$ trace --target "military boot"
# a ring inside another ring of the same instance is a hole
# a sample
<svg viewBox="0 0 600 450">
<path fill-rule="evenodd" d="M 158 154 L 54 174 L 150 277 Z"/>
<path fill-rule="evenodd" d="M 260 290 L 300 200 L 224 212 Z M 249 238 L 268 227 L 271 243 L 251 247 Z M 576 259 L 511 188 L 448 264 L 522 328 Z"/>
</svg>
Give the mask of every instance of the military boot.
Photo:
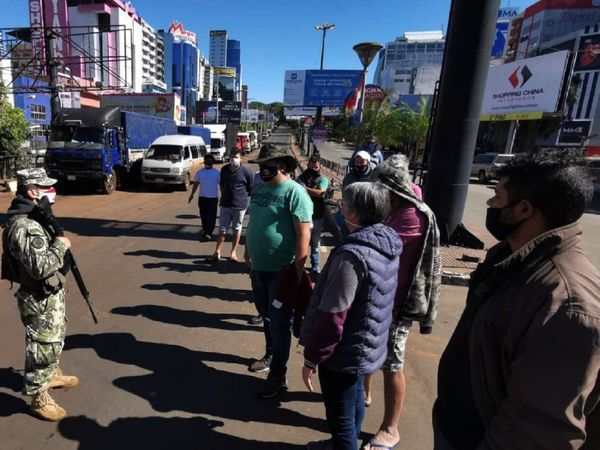
<svg viewBox="0 0 600 450">
<path fill-rule="evenodd" d="M 54 372 L 50 381 L 48 385 L 48 389 L 57 388 L 70 388 L 78 385 L 79 381 L 78 377 L 74 376 L 64 375 L 59 367 L 57 367 Z"/>
<path fill-rule="evenodd" d="M 55 402 L 53 398 L 49 395 L 47 390 L 43 390 L 33 395 L 31 403 L 31 410 L 34 415 L 42 419 L 50 421 L 60 421 L 67 415 L 66 411 Z"/>
</svg>

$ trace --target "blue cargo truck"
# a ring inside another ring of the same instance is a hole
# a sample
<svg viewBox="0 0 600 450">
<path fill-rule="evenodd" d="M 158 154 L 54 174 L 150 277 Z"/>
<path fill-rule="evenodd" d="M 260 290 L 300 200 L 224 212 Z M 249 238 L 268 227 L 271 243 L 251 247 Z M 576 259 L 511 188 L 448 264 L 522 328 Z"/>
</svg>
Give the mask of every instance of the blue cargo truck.
<svg viewBox="0 0 600 450">
<path fill-rule="evenodd" d="M 177 129 L 178 134 L 184 135 L 197 136 L 202 138 L 206 144 L 208 153 L 210 153 L 211 134 L 211 130 L 205 127 L 200 126 L 196 125 L 189 125 L 187 126 L 178 126 Z"/>
<path fill-rule="evenodd" d="M 155 139 L 164 135 L 177 134 L 177 126 L 173 120 L 158 117 L 123 111 L 116 107 L 91 109 L 62 109 L 56 121 L 52 126 L 51 137 L 45 157 L 45 168 L 50 176 L 64 182 L 92 181 L 99 185 L 103 193 L 110 194 L 126 179 L 138 176 L 144 153 Z"/>
</svg>

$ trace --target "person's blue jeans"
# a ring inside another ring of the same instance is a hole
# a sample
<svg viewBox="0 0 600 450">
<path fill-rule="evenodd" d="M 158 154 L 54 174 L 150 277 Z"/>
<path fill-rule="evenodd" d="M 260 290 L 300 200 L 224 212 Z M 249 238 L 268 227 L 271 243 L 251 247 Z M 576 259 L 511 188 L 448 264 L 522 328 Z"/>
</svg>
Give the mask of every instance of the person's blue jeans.
<svg viewBox="0 0 600 450">
<path fill-rule="evenodd" d="M 275 296 L 280 272 L 255 271 L 251 271 L 250 275 L 254 301 L 257 311 L 263 319 L 263 329 L 265 337 L 266 353 L 273 354 L 273 342 L 270 327 L 270 312 L 271 304 Z"/>
<path fill-rule="evenodd" d="M 270 368 L 270 377 L 281 378 L 285 378 L 287 371 L 287 363 L 289 358 L 291 342 L 293 310 L 287 308 L 275 299 L 270 306 L 269 315 L 269 327 L 272 341 L 273 357 Z"/>
<path fill-rule="evenodd" d="M 342 373 L 329 369 L 324 366 L 318 366 L 318 373 L 324 402 L 326 410 L 326 416 L 332 436 L 332 450 L 358 450 L 357 442 L 364 416 L 364 399 L 363 376 Z"/>
<path fill-rule="evenodd" d="M 313 272 L 320 272 L 320 238 L 324 223 L 324 219 L 312 219 L 313 227 L 311 231 L 310 245 L 311 255 L 310 253 L 311 263 L 311 268 Z"/>
</svg>

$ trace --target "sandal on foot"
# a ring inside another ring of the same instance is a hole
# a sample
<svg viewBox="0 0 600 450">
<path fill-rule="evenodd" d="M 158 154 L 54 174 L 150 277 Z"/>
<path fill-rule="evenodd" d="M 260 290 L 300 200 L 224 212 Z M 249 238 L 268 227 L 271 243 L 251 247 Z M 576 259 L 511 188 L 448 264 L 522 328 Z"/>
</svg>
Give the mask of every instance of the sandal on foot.
<svg viewBox="0 0 600 450">
<path fill-rule="evenodd" d="M 393 450 L 393 449 L 397 444 L 392 445 L 388 445 L 382 444 L 375 442 L 375 436 L 374 436 L 368 440 L 369 450 L 373 450 L 377 449 L 382 450 Z"/>
</svg>

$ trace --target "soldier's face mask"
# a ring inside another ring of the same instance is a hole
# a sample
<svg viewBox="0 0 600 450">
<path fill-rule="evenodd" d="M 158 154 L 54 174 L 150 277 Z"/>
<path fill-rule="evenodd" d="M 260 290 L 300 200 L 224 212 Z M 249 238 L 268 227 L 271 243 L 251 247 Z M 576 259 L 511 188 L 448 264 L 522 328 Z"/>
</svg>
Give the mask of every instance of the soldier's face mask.
<svg viewBox="0 0 600 450">
<path fill-rule="evenodd" d="M 50 204 L 54 204 L 55 203 L 56 195 L 56 191 L 54 187 L 45 188 L 41 187 L 37 187 L 36 192 L 37 190 L 37 195 L 36 197 L 39 203 L 42 199 L 46 198 L 47 200 Z"/>
</svg>

